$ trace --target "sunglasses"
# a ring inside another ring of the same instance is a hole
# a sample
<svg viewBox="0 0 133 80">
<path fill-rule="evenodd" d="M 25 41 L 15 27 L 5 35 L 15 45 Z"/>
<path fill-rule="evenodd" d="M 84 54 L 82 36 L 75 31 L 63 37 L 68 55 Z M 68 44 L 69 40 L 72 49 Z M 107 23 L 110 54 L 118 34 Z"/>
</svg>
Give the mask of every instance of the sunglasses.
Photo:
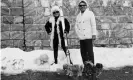
<svg viewBox="0 0 133 80">
<path fill-rule="evenodd" d="M 53 14 L 59 13 L 59 11 L 54 11 Z"/>
<path fill-rule="evenodd" d="M 87 5 L 79 5 L 79 7 L 85 7 Z"/>
</svg>

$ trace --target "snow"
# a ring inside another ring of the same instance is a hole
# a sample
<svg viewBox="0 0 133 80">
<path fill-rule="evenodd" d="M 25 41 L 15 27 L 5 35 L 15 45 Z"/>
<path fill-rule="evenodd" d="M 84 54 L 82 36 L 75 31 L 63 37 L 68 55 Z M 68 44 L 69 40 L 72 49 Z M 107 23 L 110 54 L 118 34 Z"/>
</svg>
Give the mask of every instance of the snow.
<svg viewBox="0 0 133 80">
<path fill-rule="evenodd" d="M 1 52 L 1 65 L 2 67 L 6 67 L 6 69 L 1 69 L 1 72 L 11 74 L 18 74 L 23 72 L 29 69 L 33 70 L 48 71 L 56 71 L 63 68 L 62 66 L 67 63 L 67 59 L 63 51 L 61 50 L 59 50 L 59 56 L 58 58 L 59 64 L 50 66 L 52 65 L 49 65 L 54 62 L 54 58 L 53 51 L 51 50 L 36 50 L 29 52 L 25 52 L 17 48 L 5 48 L 0 50 Z M 121 67 L 128 66 L 133 66 L 133 48 L 106 48 L 94 47 L 95 64 L 98 63 L 102 63 L 104 67 L 104 69 L 120 69 Z M 81 57 L 80 50 L 78 49 L 70 49 L 70 56 L 73 63 L 76 64 L 83 65 L 82 59 Z M 42 65 L 40 65 L 36 64 L 36 59 L 39 59 L 39 56 L 45 54 L 48 56 L 48 62 Z M 17 63 L 14 65 L 12 64 Z"/>
</svg>

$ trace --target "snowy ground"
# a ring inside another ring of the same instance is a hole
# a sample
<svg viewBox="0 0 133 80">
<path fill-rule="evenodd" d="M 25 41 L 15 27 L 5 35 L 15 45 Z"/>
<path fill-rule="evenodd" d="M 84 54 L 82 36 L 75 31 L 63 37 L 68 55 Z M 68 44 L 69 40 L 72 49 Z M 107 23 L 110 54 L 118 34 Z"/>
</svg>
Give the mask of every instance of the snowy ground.
<svg viewBox="0 0 133 80">
<path fill-rule="evenodd" d="M 59 51 L 59 56 L 58 61 L 59 59 L 59 64 L 57 65 L 50 66 L 50 65 L 54 60 L 53 55 L 53 51 L 49 50 L 37 50 L 29 52 L 25 52 L 17 48 L 8 48 L 4 49 L 1 49 L 1 66 L 5 68 L 6 66 L 6 69 L 2 69 L 0 70 L 4 73 L 12 74 L 16 74 L 21 73 L 29 69 L 36 70 L 46 71 L 45 70 L 51 71 L 55 71 L 59 69 L 62 69 L 62 65 L 68 62 L 67 61 L 67 60 L 63 51 Z M 133 48 L 100 48 L 94 47 L 95 63 L 102 63 L 104 67 L 104 69 L 119 69 L 120 67 L 129 66 L 133 66 Z M 70 49 L 71 57 L 73 63 L 76 64 L 83 65 L 79 49 Z M 39 58 L 40 54 L 41 55 L 43 54 L 47 54 L 49 58 L 48 63 L 46 63 L 43 65 L 37 65 L 35 61 L 35 60 Z M 13 65 L 14 64 L 16 65 Z"/>
</svg>

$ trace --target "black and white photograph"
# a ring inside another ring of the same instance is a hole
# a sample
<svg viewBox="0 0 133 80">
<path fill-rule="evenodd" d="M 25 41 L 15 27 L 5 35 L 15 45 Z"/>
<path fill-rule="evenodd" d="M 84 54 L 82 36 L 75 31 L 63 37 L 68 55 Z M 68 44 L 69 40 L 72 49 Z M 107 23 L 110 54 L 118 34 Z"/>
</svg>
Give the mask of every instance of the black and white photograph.
<svg viewBox="0 0 133 80">
<path fill-rule="evenodd" d="M 0 40 L 1 38 L 0 45 L 0 64 L 1 68 L 0 71 L 1 75 L 0 76 L 0 80 L 133 80 L 133 0 L 0 0 L 0 13 L 1 11 L 0 20 Z"/>
</svg>

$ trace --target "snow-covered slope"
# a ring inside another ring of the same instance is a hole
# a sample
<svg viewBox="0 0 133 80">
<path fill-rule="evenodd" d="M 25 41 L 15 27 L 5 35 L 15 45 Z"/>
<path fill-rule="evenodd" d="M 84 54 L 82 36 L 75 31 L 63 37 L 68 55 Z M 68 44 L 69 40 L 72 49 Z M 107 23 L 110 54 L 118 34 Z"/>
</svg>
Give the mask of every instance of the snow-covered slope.
<svg viewBox="0 0 133 80">
<path fill-rule="evenodd" d="M 28 69 L 45 71 L 46 70 L 51 71 L 55 71 L 58 69 L 56 68 L 62 69 L 62 65 L 68 62 L 63 51 L 59 51 L 59 56 L 58 61 L 59 59 L 59 64 L 51 66 L 50 65 L 54 60 L 53 51 L 49 50 L 37 50 L 29 52 L 25 52 L 17 48 L 7 48 L 5 49 L 1 49 L 1 59 L 2 63 L 1 65 L 2 67 L 6 67 L 6 69 L 2 69 L 2 72 L 11 74 L 15 74 L 20 73 Z M 133 48 L 101 48 L 94 47 L 95 63 L 102 63 L 104 67 L 104 69 L 109 69 L 111 68 L 116 69 L 116 68 L 130 65 L 133 66 Z M 75 64 L 83 65 L 81 56 L 80 51 L 79 49 L 70 49 L 70 54 L 72 62 Z M 41 55 L 44 54 L 48 55 L 49 59 L 47 64 L 46 62 L 44 65 L 37 65 L 35 62 L 36 59 L 39 58 L 40 54 Z M 15 65 L 13 65 L 14 62 L 18 63 Z"/>
</svg>

